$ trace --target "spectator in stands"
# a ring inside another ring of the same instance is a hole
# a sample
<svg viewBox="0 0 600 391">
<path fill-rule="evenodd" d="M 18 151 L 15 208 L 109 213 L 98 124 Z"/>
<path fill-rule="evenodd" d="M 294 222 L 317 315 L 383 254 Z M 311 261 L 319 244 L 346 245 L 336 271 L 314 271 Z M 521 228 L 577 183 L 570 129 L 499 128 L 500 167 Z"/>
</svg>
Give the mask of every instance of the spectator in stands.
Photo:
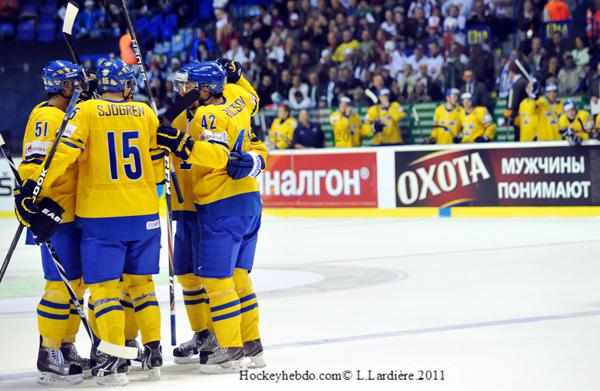
<svg viewBox="0 0 600 391">
<path fill-rule="evenodd" d="M 454 32 L 458 30 L 464 30 L 466 23 L 465 16 L 460 14 L 459 7 L 455 5 L 451 5 L 448 9 L 448 13 L 444 20 L 444 25 L 443 23 L 444 31 L 449 32 Z M 442 7 L 442 14 L 444 11 L 444 7 Z M 450 2 L 448 2 L 443 5 L 445 5 Z"/>
<path fill-rule="evenodd" d="M 362 91 L 362 85 L 360 81 L 354 77 L 354 75 L 349 65 L 344 64 L 341 68 L 340 74 L 340 78 L 339 83 L 336 84 L 342 94 L 349 96 L 355 97 L 360 95 Z"/>
<path fill-rule="evenodd" d="M 434 80 L 439 78 L 441 73 L 442 68 L 444 63 L 444 59 L 437 41 L 434 41 L 429 44 L 429 56 L 427 60 L 429 74 Z"/>
<path fill-rule="evenodd" d="M 229 28 L 231 27 L 231 23 L 228 15 L 226 11 L 222 8 L 215 8 L 214 13 L 216 20 L 216 43 L 222 47 L 224 47 L 225 36 L 228 32 Z"/>
<path fill-rule="evenodd" d="M 215 46 L 212 40 L 207 36 L 205 31 L 201 28 L 196 28 L 196 37 L 192 43 L 191 58 L 193 60 L 197 60 L 202 61 L 208 58 L 206 55 L 210 56 L 214 56 L 215 52 Z"/>
<path fill-rule="evenodd" d="M 549 0 L 544 7 L 543 12 L 543 22 L 555 22 L 569 20 L 570 18 L 570 11 L 568 6 L 565 1 L 561 0 Z"/>
<path fill-rule="evenodd" d="M 296 92 L 298 91 L 300 92 L 302 96 L 302 100 L 306 97 L 308 96 L 308 86 L 307 84 L 302 82 L 302 79 L 300 75 L 296 74 L 295 73 L 292 77 L 292 86 L 289 91 L 289 100 L 292 101 L 294 97 Z"/>
<path fill-rule="evenodd" d="M 548 43 L 547 52 L 549 56 L 555 56 L 560 59 L 563 59 L 564 54 L 567 50 L 567 44 L 563 40 L 563 34 L 559 31 L 555 31 L 552 36 L 552 40 Z"/>
<path fill-rule="evenodd" d="M 116 38 L 121 36 L 123 32 L 125 32 L 127 27 L 125 18 L 123 13 L 118 6 L 114 4 L 110 4 L 108 8 L 108 12 L 106 16 L 106 22 L 107 26 L 110 30 L 111 35 Z"/>
<path fill-rule="evenodd" d="M 275 86 L 274 86 L 272 78 L 268 73 L 262 76 L 262 80 L 257 90 L 258 95 L 260 100 L 260 105 L 263 107 L 273 104 L 272 94 L 276 92 Z"/>
<path fill-rule="evenodd" d="M 455 47 L 450 50 L 450 55 L 442 69 L 443 86 L 444 90 L 452 88 L 459 88 L 462 84 L 462 77 L 464 69 L 464 66 L 460 60 L 460 53 L 459 48 Z"/>
<path fill-rule="evenodd" d="M 494 61 L 494 57 L 487 46 L 479 43 L 470 46 L 470 58 L 474 60 L 470 60 L 470 66 L 474 73 L 476 79 L 484 83 L 487 87 L 489 89 L 493 88 L 494 84 L 494 76 L 495 72 Z"/>
<path fill-rule="evenodd" d="M 323 148 L 325 143 L 324 134 L 319 124 L 310 121 L 309 112 L 304 109 L 299 112 L 298 122 L 294 131 L 292 143 L 291 147 L 295 149 L 318 148 Z"/>
<path fill-rule="evenodd" d="M 553 79 L 557 78 L 560 68 L 559 61 L 558 57 L 554 56 L 550 56 L 548 60 L 545 67 L 542 72 L 542 80 L 545 81 L 552 78 Z"/>
<path fill-rule="evenodd" d="M 413 17 L 409 19 L 408 23 L 407 32 L 409 36 L 409 44 L 413 45 L 416 43 L 422 43 L 426 41 L 428 35 L 427 31 L 428 23 L 425 17 L 424 10 L 422 6 L 417 6 L 414 11 Z"/>
<path fill-rule="evenodd" d="M 524 0 L 523 7 L 517 18 L 517 22 L 519 37 L 520 42 L 523 43 L 528 41 L 536 34 L 540 31 L 541 22 L 540 19 L 540 15 L 537 8 L 535 8 L 532 0 Z"/>
<path fill-rule="evenodd" d="M 289 96 L 289 92 L 292 87 L 290 70 L 284 69 L 285 70 L 281 71 L 281 76 L 277 87 L 277 91 L 281 97 L 281 99 L 287 99 Z"/>
<path fill-rule="evenodd" d="M 411 98 L 416 86 L 418 80 L 417 76 L 413 71 L 412 67 L 409 63 L 405 63 L 403 70 L 403 75 L 399 78 L 397 82 L 401 103 L 406 101 Z"/>
<path fill-rule="evenodd" d="M 463 78 L 464 84 L 460 91 L 461 94 L 466 93 L 470 93 L 472 98 L 472 103 L 475 107 L 482 106 L 486 108 L 490 111 L 492 111 L 491 103 L 490 98 L 490 94 L 486 85 L 480 81 L 476 79 L 472 68 L 466 68 L 463 74 Z"/>
<path fill-rule="evenodd" d="M 557 76 L 558 88 L 558 95 L 571 95 L 575 94 L 578 88 L 580 83 L 584 76 L 583 72 L 576 66 L 571 52 L 566 52 L 564 58 L 564 66 L 560 70 Z"/>
<path fill-rule="evenodd" d="M 335 50 L 335 51 L 331 57 L 332 61 L 337 62 L 341 62 L 345 61 L 348 56 L 352 54 L 354 50 L 358 49 L 360 43 L 352 37 L 352 32 L 349 30 L 344 30 L 342 37 L 342 42 Z"/>
<path fill-rule="evenodd" d="M 104 26 L 105 17 L 103 9 L 97 9 L 93 0 L 86 0 L 84 9 L 78 16 L 76 20 L 77 30 L 77 37 L 81 38 L 85 37 L 96 38 L 100 37 Z"/>
<path fill-rule="evenodd" d="M 311 108 L 316 108 L 321 100 L 322 97 L 326 97 L 326 93 L 322 87 L 320 83 L 318 74 L 316 71 L 312 71 L 309 75 L 308 96 L 311 101 Z"/>
<path fill-rule="evenodd" d="M 279 64 L 283 64 L 285 59 L 285 52 L 283 46 L 283 42 L 280 36 L 276 35 L 273 40 L 273 41 L 268 50 L 268 59 L 276 60 Z M 266 47 L 269 47 L 268 43 Z"/>
<path fill-rule="evenodd" d="M 531 44 L 531 50 L 528 56 L 528 61 L 531 66 L 536 73 L 540 73 L 544 66 L 547 56 L 546 50 L 543 48 L 541 38 L 539 37 L 533 37 Z"/>
<path fill-rule="evenodd" d="M 596 70 L 588 79 L 586 86 L 586 97 L 590 102 L 591 104 L 596 105 L 600 100 L 600 61 L 596 65 Z"/>
<path fill-rule="evenodd" d="M 576 65 L 580 70 L 584 72 L 590 61 L 590 56 L 589 51 L 587 46 L 586 48 L 585 38 L 582 36 L 577 36 L 575 39 L 575 47 L 571 52 L 573 56 Z"/>
<path fill-rule="evenodd" d="M 412 55 L 408 57 L 407 61 L 411 66 L 414 70 L 418 70 L 422 64 L 427 64 L 429 60 L 425 57 L 423 44 L 418 44 L 415 48 L 414 52 Z"/>
<path fill-rule="evenodd" d="M 394 41 L 388 41 L 386 44 L 386 52 L 389 57 L 389 60 L 387 66 L 389 69 L 391 75 L 395 78 L 402 72 L 404 65 L 408 60 L 403 50 L 397 50 Z"/>
<path fill-rule="evenodd" d="M 430 95 L 428 95 L 427 90 L 426 83 L 427 82 L 420 78 L 415 87 L 415 89 L 412 95 L 409 100 L 414 103 L 428 102 L 432 101 L 432 99 Z"/>
<path fill-rule="evenodd" d="M 225 53 L 224 57 L 237 61 L 243 65 L 252 60 L 248 57 L 244 51 L 242 46 L 240 46 L 238 39 L 232 39 L 230 45 L 231 48 Z M 253 52 L 251 56 L 253 58 Z"/>
<path fill-rule="evenodd" d="M 290 107 L 295 110 L 306 109 L 312 108 L 311 107 L 312 103 L 311 102 L 310 98 L 309 98 L 303 94 L 300 90 L 296 90 L 292 98 L 289 103 L 290 103 Z"/>
</svg>

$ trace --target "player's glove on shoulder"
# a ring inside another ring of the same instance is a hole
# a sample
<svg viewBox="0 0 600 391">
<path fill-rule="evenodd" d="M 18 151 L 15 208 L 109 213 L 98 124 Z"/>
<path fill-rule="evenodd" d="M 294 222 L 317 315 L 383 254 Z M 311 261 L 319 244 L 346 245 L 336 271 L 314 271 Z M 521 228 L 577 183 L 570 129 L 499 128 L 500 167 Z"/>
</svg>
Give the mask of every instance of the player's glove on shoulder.
<svg viewBox="0 0 600 391">
<path fill-rule="evenodd" d="M 227 83 L 236 83 L 240 78 L 242 74 L 242 64 L 237 61 L 224 58 L 220 58 L 215 61 L 224 68 L 227 73 Z"/>
<path fill-rule="evenodd" d="M 21 187 L 14 190 L 15 210 L 16 216 L 20 223 L 29 228 L 32 218 L 39 213 L 39 208 L 34 202 L 34 196 L 33 192 L 37 184 L 32 180 L 27 180 Z"/>
<path fill-rule="evenodd" d="M 247 177 L 257 177 L 265 167 L 264 159 L 259 155 L 253 152 L 242 152 L 232 151 L 230 154 L 227 166 L 227 171 L 229 176 L 234 179 L 241 179 Z"/>
<path fill-rule="evenodd" d="M 160 126 L 157 131 L 157 144 L 161 147 L 167 149 L 167 150 L 183 160 L 187 160 L 193 148 L 194 142 L 189 134 L 185 132 L 182 132 L 175 128 L 164 126 Z"/>
<path fill-rule="evenodd" d="M 35 236 L 36 244 L 40 244 L 49 240 L 55 232 L 62 221 L 62 214 L 64 213 L 64 209 L 56 202 L 49 198 L 44 198 L 38 205 L 40 212 L 31 219 L 30 228 Z"/>
</svg>

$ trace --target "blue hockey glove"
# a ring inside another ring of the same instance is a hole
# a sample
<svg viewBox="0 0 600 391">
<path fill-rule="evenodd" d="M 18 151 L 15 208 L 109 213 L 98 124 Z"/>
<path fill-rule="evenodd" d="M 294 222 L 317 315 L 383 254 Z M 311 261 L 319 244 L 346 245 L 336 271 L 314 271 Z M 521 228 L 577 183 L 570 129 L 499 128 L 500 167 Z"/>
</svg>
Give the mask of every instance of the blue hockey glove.
<svg viewBox="0 0 600 391">
<path fill-rule="evenodd" d="M 480 143 L 489 142 L 490 140 L 485 136 L 479 136 L 481 137 L 477 137 L 475 140 L 476 143 Z"/>
<path fill-rule="evenodd" d="M 44 198 L 38 205 L 40 212 L 31 218 L 30 228 L 35 237 L 36 244 L 40 244 L 49 240 L 50 238 L 55 232 L 62 221 L 62 216 L 64 209 L 56 202 L 49 198 Z"/>
<path fill-rule="evenodd" d="M 159 127 L 157 131 L 157 145 L 167 150 L 183 160 L 187 160 L 193 148 L 194 142 L 189 134 L 180 131 L 174 128 L 164 126 L 166 127 Z"/>
<path fill-rule="evenodd" d="M 373 123 L 373 125 L 374 133 L 378 133 L 383 132 L 383 130 L 385 126 L 382 121 L 377 121 Z"/>
<path fill-rule="evenodd" d="M 15 208 L 15 213 L 17 218 L 24 226 L 29 227 L 33 217 L 40 213 L 38 206 L 34 202 L 34 196 L 33 192 L 37 184 L 32 180 L 27 180 L 23 185 L 23 186 L 14 190 Z"/>
<path fill-rule="evenodd" d="M 240 78 L 242 74 L 242 65 L 237 61 L 224 58 L 220 58 L 215 61 L 224 68 L 227 73 L 227 83 L 236 83 Z"/>
<path fill-rule="evenodd" d="M 253 152 L 243 152 L 231 151 L 227 167 L 228 175 L 234 179 L 241 179 L 247 177 L 257 177 L 265 167 L 265 163 L 263 157 Z"/>
</svg>

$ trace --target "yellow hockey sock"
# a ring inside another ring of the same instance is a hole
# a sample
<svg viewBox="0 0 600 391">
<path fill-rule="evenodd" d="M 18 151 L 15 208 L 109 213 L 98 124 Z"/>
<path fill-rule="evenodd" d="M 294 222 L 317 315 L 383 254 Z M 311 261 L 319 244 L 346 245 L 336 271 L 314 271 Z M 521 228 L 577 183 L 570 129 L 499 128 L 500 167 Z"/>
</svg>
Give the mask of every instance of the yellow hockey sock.
<svg viewBox="0 0 600 391">
<path fill-rule="evenodd" d="M 200 278 L 190 273 L 188 274 L 178 276 L 178 280 L 182 287 L 184 302 L 189 321 L 191 328 L 194 332 L 200 332 L 206 330 L 208 326 L 209 311 L 208 304 L 208 298 L 205 290 L 201 283 Z"/>
<path fill-rule="evenodd" d="M 46 281 L 45 290 L 44 294 L 37 307 L 37 315 L 39 332 L 42 337 L 42 346 L 55 349 L 60 348 L 63 339 L 66 333 L 70 310 L 69 297 L 68 291 L 62 281 Z"/>
<path fill-rule="evenodd" d="M 160 341 L 161 335 L 161 327 L 160 310 L 154 289 L 154 283 L 151 276 L 128 275 L 126 273 L 123 278 L 127 291 L 130 295 L 133 301 L 135 317 L 140 330 L 143 345 L 155 341 Z"/>
<path fill-rule="evenodd" d="M 74 343 L 81 323 L 81 319 L 75 305 L 72 302 L 70 305 L 70 311 L 69 318 L 67 322 L 66 333 L 62 341 L 64 343 Z M 83 306 L 84 304 L 83 297 L 85 290 L 85 286 L 82 279 L 71 281 L 72 286 L 78 299 L 80 305 Z"/>
<path fill-rule="evenodd" d="M 260 338 L 259 327 L 259 313 L 257 299 L 248 270 L 235 267 L 233 275 L 236 291 L 241 304 L 241 333 L 242 341 L 246 342 L 258 339 Z"/>
<path fill-rule="evenodd" d="M 138 332 L 139 330 L 134 311 L 133 301 L 131 297 L 127 291 L 123 291 L 121 298 L 121 304 L 123 308 L 125 319 L 125 340 L 133 340 L 137 338 Z"/>
<path fill-rule="evenodd" d="M 95 322 L 97 330 L 97 336 L 102 340 L 119 345 L 124 346 L 124 315 L 122 307 L 120 303 L 121 289 L 119 279 L 89 285 L 95 316 Z"/>
<path fill-rule="evenodd" d="M 206 278 L 202 277 L 201 280 L 208 294 L 210 310 L 210 314 L 213 326 L 214 332 L 221 347 L 242 347 L 242 342 L 240 328 L 241 317 L 240 316 L 240 302 L 235 290 L 234 282 L 232 277 L 221 279 Z"/>
</svg>

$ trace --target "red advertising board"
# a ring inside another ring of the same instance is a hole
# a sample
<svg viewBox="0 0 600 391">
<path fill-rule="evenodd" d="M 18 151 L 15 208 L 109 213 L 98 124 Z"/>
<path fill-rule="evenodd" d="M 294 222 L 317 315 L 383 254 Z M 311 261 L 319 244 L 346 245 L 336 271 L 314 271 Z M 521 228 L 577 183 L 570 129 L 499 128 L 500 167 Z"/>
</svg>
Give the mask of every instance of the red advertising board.
<svg viewBox="0 0 600 391">
<path fill-rule="evenodd" d="M 362 153 L 307 154 L 269 155 L 267 163 L 267 170 L 258 178 L 264 206 L 269 207 L 377 207 L 377 175 L 376 152 Z"/>
</svg>

